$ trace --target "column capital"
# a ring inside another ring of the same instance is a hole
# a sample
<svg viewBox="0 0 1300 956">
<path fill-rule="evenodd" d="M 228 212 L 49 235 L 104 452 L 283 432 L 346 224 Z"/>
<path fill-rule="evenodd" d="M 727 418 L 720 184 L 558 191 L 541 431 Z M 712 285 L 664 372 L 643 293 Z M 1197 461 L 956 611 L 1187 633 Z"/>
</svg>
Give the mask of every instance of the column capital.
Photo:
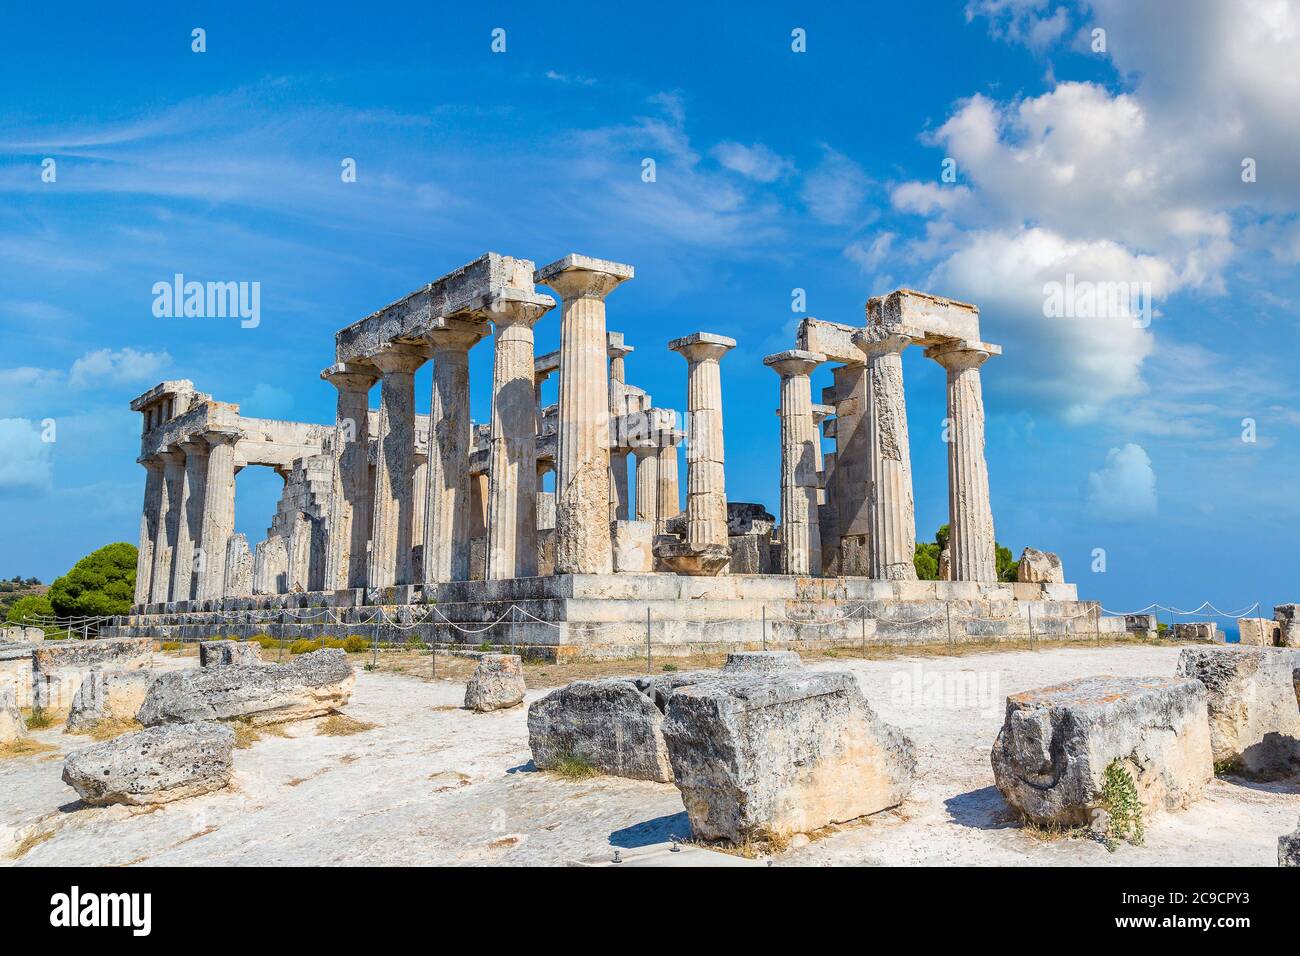
<svg viewBox="0 0 1300 956">
<path fill-rule="evenodd" d="M 771 368 L 783 378 L 807 375 L 827 359 L 824 355 L 806 350 L 792 349 L 769 355 L 763 360 L 765 365 Z"/>
<path fill-rule="evenodd" d="M 367 390 L 378 380 L 380 373 L 376 367 L 368 363 L 356 362 L 338 362 L 321 371 L 320 378 L 341 390 Z"/>
<path fill-rule="evenodd" d="M 521 294 L 513 290 L 508 290 L 496 296 L 488 303 L 486 316 L 498 329 L 522 325 L 530 328 L 556 305 L 554 299 L 549 296 L 529 293 Z"/>
<path fill-rule="evenodd" d="M 869 358 L 874 355 L 892 353 L 900 353 L 923 334 L 906 329 L 882 327 L 872 327 L 855 333 L 851 341 Z"/>
<path fill-rule="evenodd" d="M 197 437 L 207 442 L 210 448 L 214 448 L 224 444 L 235 445 L 243 436 L 243 432 L 237 429 L 218 428 L 207 430 Z"/>
<path fill-rule="evenodd" d="M 727 352 L 736 346 L 736 340 L 728 337 L 706 332 L 698 332 L 673 340 L 668 343 L 668 349 L 679 353 L 691 363 L 720 360 Z"/>
<path fill-rule="evenodd" d="M 428 359 L 422 347 L 391 342 L 384 345 L 369 358 L 383 377 L 395 374 L 413 374 Z"/>
<path fill-rule="evenodd" d="M 634 277 L 635 273 L 633 266 L 574 253 L 538 269 L 534 274 L 534 282 L 549 287 L 558 293 L 563 300 L 587 298 L 603 299 L 622 282 Z"/>
<path fill-rule="evenodd" d="M 207 454 L 210 447 L 201 434 L 196 434 L 177 443 L 177 447 L 183 451 L 187 457 L 191 455 L 200 454 Z"/>
<path fill-rule="evenodd" d="M 437 320 L 435 326 L 424 334 L 424 339 L 432 353 L 436 355 L 441 352 L 467 352 L 491 332 L 487 322 L 478 318 L 463 318 L 451 317 Z"/>
<path fill-rule="evenodd" d="M 925 355 L 950 371 L 978 368 L 991 356 L 1001 354 L 1001 347 L 988 343 L 959 341 L 930 347 L 925 350 Z"/>
</svg>

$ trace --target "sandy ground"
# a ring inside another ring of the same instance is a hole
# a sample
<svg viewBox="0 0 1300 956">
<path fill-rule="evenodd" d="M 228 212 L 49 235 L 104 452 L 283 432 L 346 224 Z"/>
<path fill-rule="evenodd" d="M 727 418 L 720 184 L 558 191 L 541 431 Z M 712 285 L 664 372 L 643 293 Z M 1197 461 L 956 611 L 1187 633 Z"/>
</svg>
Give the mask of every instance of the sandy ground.
<svg viewBox="0 0 1300 956">
<path fill-rule="evenodd" d="M 630 855 L 690 831 L 674 786 L 602 777 L 573 783 L 531 768 L 524 707 L 481 716 L 461 709 L 464 683 L 361 670 L 348 715 L 378 726 L 351 736 L 318 736 L 319 720 L 290 725 L 290 737 L 267 737 L 235 755 L 235 784 L 227 791 L 153 809 L 86 808 L 60 779 L 63 753 L 87 743 L 54 727 L 35 734 L 59 752 L 0 761 L 0 861 L 7 865 L 180 865 L 479 864 L 558 865 L 609 858 L 616 848 Z M 1146 845 L 1111 852 L 1086 838 L 1037 839 L 1010 821 L 993 780 L 988 758 L 1007 694 L 1090 674 L 1172 674 L 1176 647 L 1063 647 L 942 657 L 817 661 L 813 668 L 853 670 L 877 710 L 915 739 L 918 753 L 917 784 L 903 807 L 825 832 L 772 858 L 774 865 L 1276 865 L 1277 837 L 1295 828 L 1300 811 L 1300 778 L 1265 785 L 1224 778 L 1212 783 L 1205 799 L 1189 810 L 1148 820 Z M 961 681 L 966 692 L 935 693 L 935 682 Z M 164 666 L 187 666 L 193 662 L 171 659 Z M 716 854 L 690 854 L 706 861 Z"/>
</svg>

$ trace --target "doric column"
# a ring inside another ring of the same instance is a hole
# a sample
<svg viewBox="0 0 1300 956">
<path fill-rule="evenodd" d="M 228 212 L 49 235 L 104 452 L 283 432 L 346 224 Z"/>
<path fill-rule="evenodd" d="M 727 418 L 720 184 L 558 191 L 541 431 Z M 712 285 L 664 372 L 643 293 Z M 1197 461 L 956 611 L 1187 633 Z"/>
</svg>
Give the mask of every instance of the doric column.
<svg viewBox="0 0 1300 956">
<path fill-rule="evenodd" d="M 766 357 L 764 362 L 780 375 L 781 451 L 781 485 L 782 573 L 794 575 L 821 575 L 821 549 L 817 507 L 818 478 L 816 464 L 818 439 L 812 408 L 810 374 L 826 357 L 822 355 L 802 350 L 789 350 Z"/>
<path fill-rule="evenodd" d="M 495 327 L 494 378 L 489 476 L 487 580 L 535 576 L 537 572 L 536 477 L 536 394 L 534 370 L 534 324 L 553 306 L 548 296 L 545 303 L 499 299 L 489 313 Z"/>
<path fill-rule="evenodd" d="M 681 439 L 679 432 L 667 437 L 659 449 L 656 464 L 657 493 L 656 506 L 657 520 L 656 533 L 664 533 L 667 522 L 681 513 L 678 459 L 678 445 Z"/>
<path fill-rule="evenodd" d="M 537 271 L 534 280 L 555 290 L 562 298 L 556 497 L 556 573 L 612 573 L 612 551 L 609 524 L 609 383 L 608 379 L 605 296 L 619 284 L 635 275 L 632 266 L 571 254 Z"/>
<path fill-rule="evenodd" d="M 957 346 L 932 348 L 926 352 L 947 370 L 948 427 L 948 454 L 951 574 L 954 581 L 996 582 L 995 538 L 985 451 L 984 414 L 980 367 L 992 352 L 986 349 Z"/>
<path fill-rule="evenodd" d="M 630 515 L 629 504 L 629 488 L 628 449 L 612 448 L 610 452 L 610 484 L 609 521 L 628 520 Z"/>
<path fill-rule="evenodd" d="M 365 587 L 366 579 L 367 545 L 370 533 L 369 520 L 372 499 L 369 477 L 368 447 L 369 435 L 369 391 L 378 378 L 377 368 L 360 363 L 338 363 L 321 372 L 321 377 L 337 389 L 335 430 L 332 450 L 335 470 L 329 532 L 326 548 L 325 589 L 330 590 Z"/>
<path fill-rule="evenodd" d="M 469 460 L 471 433 L 468 351 L 489 332 L 486 323 L 470 320 L 448 319 L 443 328 L 430 333 L 427 338 L 434 362 L 430 407 L 429 457 L 425 514 L 423 582 L 427 587 L 441 582 L 469 580 L 471 538 Z"/>
<path fill-rule="evenodd" d="M 239 432 L 232 430 L 212 430 L 203 435 L 209 445 L 207 474 L 205 480 L 202 532 L 203 558 L 200 575 L 199 600 L 215 600 L 224 596 L 225 557 L 229 539 L 234 532 L 235 510 L 235 446 L 241 436 Z"/>
<path fill-rule="evenodd" d="M 870 479 L 868 430 L 867 426 L 868 378 L 866 366 L 864 362 L 834 367 L 834 401 L 836 416 L 836 456 L 834 472 L 835 487 L 833 493 L 839 533 L 839 575 L 865 576 L 870 573 L 870 517 L 867 502 L 867 491 Z"/>
<path fill-rule="evenodd" d="M 633 450 L 636 459 L 635 474 L 635 518 L 639 521 L 650 521 L 658 525 L 658 483 L 657 470 L 659 449 L 655 446 L 636 446 Z"/>
<path fill-rule="evenodd" d="M 914 338 L 901 332 L 874 328 L 853 338 L 868 358 L 868 413 L 867 418 L 869 461 L 868 505 L 870 520 L 870 576 L 874 579 L 897 580 L 915 580 L 915 518 L 910 459 L 910 446 L 902 368 L 902 352 Z"/>
<path fill-rule="evenodd" d="M 177 546 L 182 500 L 185 467 L 183 453 L 176 450 L 160 451 L 163 467 L 163 479 L 160 498 L 160 520 L 158 524 L 153 553 L 153 564 L 150 599 L 152 603 L 164 603 L 172 600 L 172 566 Z"/>
<path fill-rule="evenodd" d="M 150 603 L 152 594 L 153 556 L 162 510 L 163 463 L 160 458 L 139 458 L 139 462 L 146 470 L 146 482 L 141 517 L 134 602 L 138 606 Z"/>
<path fill-rule="evenodd" d="M 201 550 L 202 520 L 208 459 L 208 442 L 201 440 L 182 442 L 180 447 L 184 455 L 184 473 L 182 483 L 176 548 L 173 556 L 171 593 L 173 601 L 189 601 L 196 595 L 194 575 L 195 556 L 203 557 Z M 217 558 L 224 562 L 224 554 Z"/>
<path fill-rule="evenodd" d="M 687 428 L 687 546 L 696 549 L 712 546 L 728 547 L 728 531 L 721 385 L 719 359 L 736 344 L 735 340 L 711 333 L 699 332 L 670 342 L 668 348 L 682 355 L 688 361 Z"/>
<path fill-rule="evenodd" d="M 413 584 L 412 553 L 412 531 L 414 516 L 415 415 L 413 375 L 426 359 L 422 349 L 389 343 L 370 358 L 381 374 L 381 391 L 372 518 L 371 546 L 366 585 L 375 588 Z"/>
</svg>

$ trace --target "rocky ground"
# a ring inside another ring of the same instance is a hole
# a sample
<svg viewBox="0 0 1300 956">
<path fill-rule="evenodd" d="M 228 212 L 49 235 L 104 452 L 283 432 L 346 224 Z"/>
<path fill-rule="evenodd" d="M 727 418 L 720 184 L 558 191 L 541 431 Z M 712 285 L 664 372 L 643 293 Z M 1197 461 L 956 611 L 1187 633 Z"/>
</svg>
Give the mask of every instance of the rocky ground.
<svg viewBox="0 0 1300 956">
<path fill-rule="evenodd" d="M 465 685 L 453 668 L 443 680 L 361 669 L 347 715 L 375 727 L 347 735 L 329 735 L 323 718 L 287 725 L 286 736 L 267 735 L 235 753 L 235 784 L 223 792 L 149 809 L 86 808 L 60 779 L 63 754 L 89 742 L 55 727 L 34 734 L 57 750 L 0 761 L 0 861 L 7 865 L 521 864 L 552 865 L 609 858 L 617 848 L 627 858 L 690 829 L 674 786 L 602 777 L 572 782 L 531 768 L 524 707 L 478 715 L 461 709 Z M 1295 829 L 1300 810 L 1300 777 L 1264 784 L 1228 778 L 1213 781 L 1205 798 L 1189 810 L 1148 821 L 1145 847 L 1122 846 L 1115 854 L 1083 837 L 1053 837 L 1023 829 L 1010 819 L 993 782 L 989 756 L 1007 694 L 1090 674 L 1173 675 L 1178 649 L 1172 647 L 1092 646 L 941 656 L 817 660 L 810 667 L 853 670 L 874 707 L 914 738 L 918 753 L 917 785 L 902 808 L 825 832 L 771 857 L 774 865 L 1276 865 L 1277 837 Z M 160 667 L 193 666 L 193 659 L 167 658 Z M 530 689 L 528 702 L 545 692 Z"/>
</svg>

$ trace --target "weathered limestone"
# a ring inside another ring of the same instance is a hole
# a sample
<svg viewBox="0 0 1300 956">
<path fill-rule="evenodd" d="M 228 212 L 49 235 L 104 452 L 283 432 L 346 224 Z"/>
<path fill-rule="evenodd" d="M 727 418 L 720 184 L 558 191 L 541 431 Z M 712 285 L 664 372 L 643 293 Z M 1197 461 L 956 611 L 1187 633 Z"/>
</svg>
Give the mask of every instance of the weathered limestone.
<svg viewBox="0 0 1300 956">
<path fill-rule="evenodd" d="M 1023 583 L 1064 583 L 1065 579 L 1061 559 L 1057 554 L 1027 547 L 1023 551 L 1018 563 L 1017 580 Z"/>
<path fill-rule="evenodd" d="M 833 368 L 832 403 L 835 409 L 835 458 L 832 495 L 838 526 L 838 540 L 835 544 L 837 574 L 870 576 L 870 515 L 868 491 L 870 487 L 869 400 L 870 379 L 865 364 L 859 362 Z M 830 544 L 823 538 L 824 553 Z"/>
<path fill-rule="evenodd" d="M 1090 824 L 1094 810 L 1100 808 L 1105 770 L 1117 760 L 1132 777 L 1145 812 L 1185 808 L 1201 796 L 1213 773 L 1205 688 L 1197 680 L 1165 677 L 1129 678 L 1098 676 L 1008 696 L 1005 720 L 991 754 L 996 785 L 1006 801 L 1027 819 L 1037 824 L 1068 826 Z"/>
<path fill-rule="evenodd" d="M 234 733 L 229 729 L 214 723 L 197 723 L 178 726 L 157 727 L 120 736 L 113 740 L 71 753 L 66 757 L 62 777 L 87 804 L 143 806 L 165 803 L 220 790 L 229 784 L 233 770 Z"/>
<path fill-rule="evenodd" d="M 872 329 L 854 336 L 854 342 L 867 356 L 867 394 L 868 408 L 866 417 L 869 485 L 867 494 L 870 535 L 869 575 L 874 579 L 891 580 L 916 580 L 914 560 L 916 539 L 909 436 L 902 370 L 902 352 L 914 339 L 900 330 Z"/>
<path fill-rule="evenodd" d="M 486 654 L 480 658 L 467 684 L 464 702 L 465 708 L 482 713 L 513 707 L 521 703 L 526 691 L 521 657 L 517 655 L 499 654 Z"/>
<path fill-rule="evenodd" d="M 172 565 L 171 601 L 186 601 L 193 598 L 197 590 L 195 567 L 196 560 L 201 565 L 209 559 L 202 551 L 202 528 L 209 447 L 204 440 L 182 442 L 179 447 L 184 457 L 184 471 L 182 476 L 176 542 Z M 225 556 L 224 550 L 211 558 L 224 564 Z"/>
<path fill-rule="evenodd" d="M 688 363 L 687 455 L 688 471 L 687 519 L 684 547 L 661 551 L 672 569 L 681 573 L 711 575 L 725 572 L 730 555 L 727 539 L 727 513 L 721 384 L 719 360 L 736 345 L 735 339 L 704 332 L 699 332 L 670 342 L 668 348 L 682 355 Z"/>
<path fill-rule="evenodd" d="M 817 508 L 818 478 L 816 468 L 816 451 L 819 441 L 813 417 L 809 374 L 826 358 L 820 354 L 797 350 L 789 350 L 766 357 L 763 362 L 780 375 L 781 471 L 782 573 L 809 576 L 821 575 L 821 547 Z"/>
<path fill-rule="evenodd" d="M 326 568 L 326 590 L 364 587 L 366 583 L 367 544 L 370 536 L 370 511 L 372 504 L 369 485 L 369 392 L 378 378 L 378 370 L 370 364 L 358 363 L 337 363 L 322 371 L 321 378 L 337 388 L 335 432 L 332 447 L 334 465 L 333 494 L 330 511 L 330 535 L 327 545 Z"/>
<path fill-rule="evenodd" d="M 654 525 L 647 521 L 617 521 L 611 526 L 614 572 L 619 573 L 645 574 L 654 571 Z"/>
<path fill-rule="evenodd" d="M 667 522 L 681 513 L 679 481 L 678 454 L 678 440 L 676 436 L 670 436 L 660 448 L 656 467 L 657 493 L 656 498 L 657 518 L 656 529 L 657 533 L 663 533 Z"/>
<path fill-rule="evenodd" d="M 1295 648 L 1300 647 L 1300 604 L 1285 604 L 1274 607 L 1274 620 L 1278 622 L 1279 630 L 1279 646 Z"/>
<path fill-rule="evenodd" d="M 882 721 L 863 698 L 855 677 L 849 672 L 810 672 L 790 670 L 758 675 L 707 680 L 678 689 L 669 697 L 663 731 L 674 775 L 696 838 L 740 842 L 748 839 L 778 838 L 871 814 L 900 804 L 911 789 L 916 757 L 910 739 Z"/>
<path fill-rule="evenodd" d="M 1300 767 L 1300 708 L 1297 704 L 1294 676 L 1295 661 L 1291 653 L 1277 648 L 1220 647 L 1188 647 L 1181 650 L 1176 670 L 1179 676 L 1198 679 L 1207 689 L 1210 739 L 1215 763 L 1254 775 L 1285 773 Z"/>
<path fill-rule="evenodd" d="M 628 458 L 628 451 L 615 448 L 610 451 L 610 486 L 609 521 L 628 520 L 631 514 L 630 503 L 630 488 Z"/>
<path fill-rule="evenodd" d="M 171 600 L 172 586 L 172 568 L 177 542 L 185 468 L 184 455 L 178 451 L 172 450 L 159 453 L 163 463 L 163 481 L 161 486 L 160 507 L 161 516 L 157 526 L 157 535 L 153 548 L 152 582 L 150 600 L 154 603 L 165 603 Z"/>
<path fill-rule="evenodd" d="M 225 562 L 221 557 L 226 554 L 229 539 L 234 532 L 235 514 L 235 445 L 242 436 L 237 429 L 215 429 L 203 435 L 209 444 L 208 467 L 205 482 L 201 540 L 205 557 L 199 579 L 199 600 L 214 600 L 222 597 L 224 588 Z"/>
<path fill-rule="evenodd" d="M 234 665 L 175 671 L 164 674 L 152 685 L 136 718 L 145 726 L 213 720 L 243 720 L 258 726 L 322 716 L 346 705 L 355 682 L 355 674 L 342 649 L 322 649 L 297 657 L 289 664 Z"/>
<path fill-rule="evenodd" d="M 740 652 L 729 652 L 723 668 L 724 672 L 758 672 L 765 673 L 780 671 L 801 669 L 803 665 L 799 653 L 792 651 L 742 651 Z"/>
<path fill-rule="evenodd" d="M 953 581 L 996 581 L 995 535 L 990 500 L 987 464 L 985 454 L 984 412 L 980 367 L 989 356 L 1001 352 L 996 346 L 983 344 L 979 347 L 940 347 L 928 349 L 926 354 L 947 369 L 948 397 L 948 440 L 950 541 Z"/>
<path fill-rule="evenodd" d="M 1142 639 L 1151 639 L 1159 636 L 1158 620 L 1156 616 L 1151 614 L 1130 614 L 1124 616 L 1124 628 L 1126 633 Z"/>
<path fill-rule="evenodd" d="M 226 597 L 237 597 L 251 595 L 253 591 L 254 558 L 248 547 L 246 535 L 237 532 L 229 537 L 227 546 L 223 592 Z"/>
<path fill-rule="evenodd" d="M 158 532 L 161 513 L 163 474 L 162 461 L 150 458 L 141 458 L 140 463 L 146 470 L 146 480 L 139 538 L 134 604 L 138 606 L 150 603 L 152 591 L 153 551 Z"/>
<path fill-rule="evenodd" d="M 1283 867 L 1300 867 L 1300 823 L 1296 830 L 1289 834 L 1285 834 L 1279 838 L 1278 847 L 1278 866 Z"/>
<path fill-rule="evenodd" d="M 25 721 L 17 705 L 15 692 L 12 687 L 0 686 L 0 747 L 11 744 L 28 734 Z"/>
<path fill-rule="evenodd" d="M 641 446 L 633 449 L 635 460 L 635 520 L 649 523 L 658 527 L 658 468 L 659 456 L 662 450 L 656 446 Z"/>
<path fill-rule="evenodd" d="M 534 280 L 553 289 L 562 299 L 556 495 L 556 573 L 611 573 L 612 553 L 608 526 L 609 478 L 609 392 L 605 298 L 618 284 L 635 276 L 632 266 L 572 254 L 536 271 Z"/>
<path fill-rule="evenodd" d="M 535 300 L 503 299 L 494 302 L 490 313 L 495 327 L 494 381 L 489 482 L 487 579 L 499 579 L 535 576 L 537 572 L 536 511 L 536 397 L 534 377 L 534 325 L 554 304 L 550 297 L 536 295 Z"/>
<path fill-rule="evenodd" d="M 1281 628 L 1276 620 L 1263 618 L 1240 618 L 1238 622 L 1239 628 L 1239 641 L 1242 645 L 1270 647 L 1280 646 Z"/>
<path fill-rule="evenodd" d="M 261 660 L 261 647 L 257 642 L 224 640 L 199 642 L 199 655 L 200 667 L 260 664 Z"/>
<path fill-rule="evenodd" d="M 367 585 L 373 589 L 413 583 L 412 536 L 415 513 L 414 498 L 415 415 L 413 374 L 425 361 L 424 351 L 408 346 L 390 345 L 373 354 L 372 361 L 381 373 L 381 398 L 374 477 L 374 490 L 371 519 L 371 549 L 368 562 Z"/>
<path fill-rule="evenodd" d="M 440 582 L 469 580 L 470 520 L 470 481 L 467 461 L 471 443 L 470 390 L 468 362 L 469 350 L 488 333 L 484 323 L 450 319 L 427 337 L 433 356 L 433 381 L 431 389 L 429 455 L 424 541 L 423 580 L 426 586 Z"/>
<path fill-rule="evenodd" d="M 1207 622 L 1178 622 L 1173 625 L 1173 638 L 1177 640 L 1222 642 L 1218 631 L 1217 622 L 1209 621 Z"/>
<path fill-rule="evenodd" d="M 158 677 L 158 673 L 148 670 L 106 672 L 95 668 L 84 677 L 74 699 L 66 723 L 66 732 L 77 733 L 88 731 L 104 721 L 133 721 L 151 685 Z"/>
<path fill-rule="evenodd" d="M 149 667 L 152 661 L 152 642 L 149 638 L 131 638 L 49 641 L 33 646 L 31 661 L 33 706 L 59 711 L 69 708 L 85 677 L 93 670 L 110 671 L 131 671 Z"/>
</svg>

